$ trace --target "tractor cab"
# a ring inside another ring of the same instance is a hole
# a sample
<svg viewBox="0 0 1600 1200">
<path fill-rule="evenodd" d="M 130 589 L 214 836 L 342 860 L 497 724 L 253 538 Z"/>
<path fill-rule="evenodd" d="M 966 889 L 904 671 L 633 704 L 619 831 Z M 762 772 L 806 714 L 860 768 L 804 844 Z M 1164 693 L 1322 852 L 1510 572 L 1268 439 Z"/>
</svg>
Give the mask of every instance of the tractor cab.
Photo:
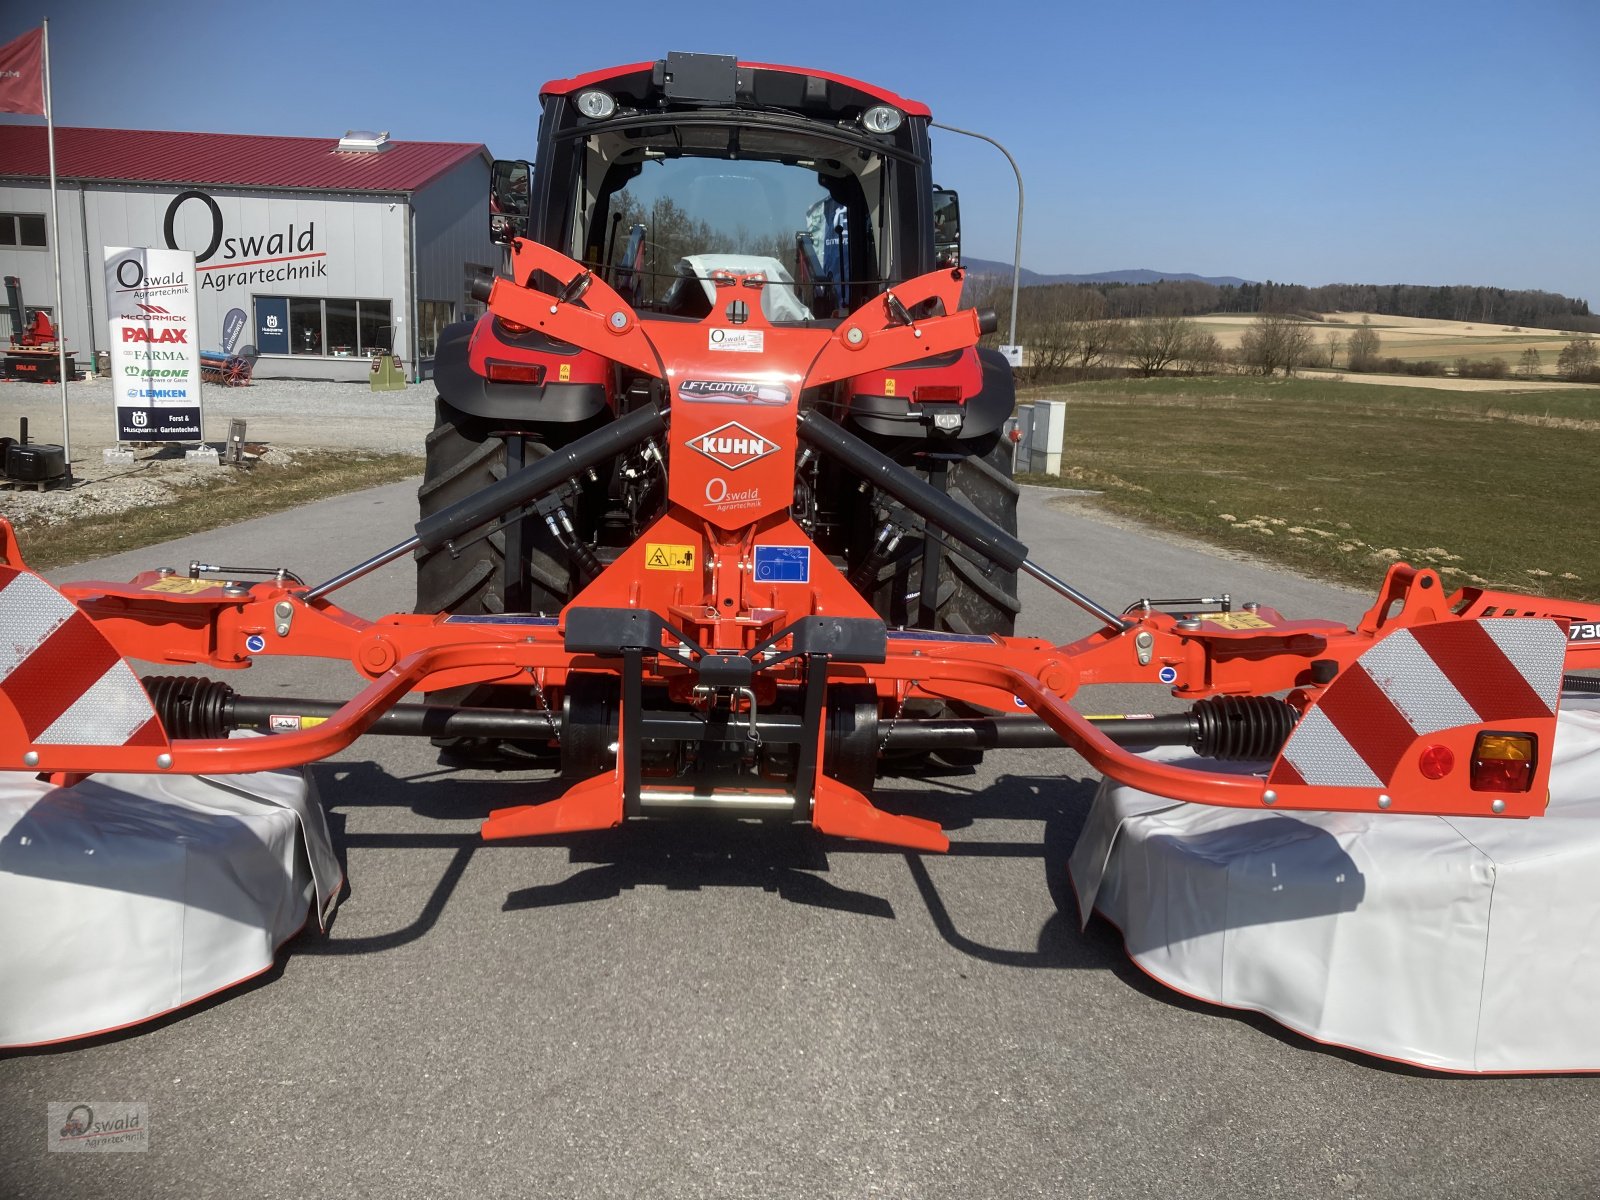
<svg viewBox="0 0 1600 1200">
<path fill-rule="evenodd" d="M 956 194 L 931 185 L 927 108 L 882 89 L 834 75 L 740 62 L 727 56 L 673 53 L 659 60 L 546 84 L 536 169 L 521 161 L 495 163 L 490 230 L 499 241 L 528 236 L 583 262 L 630 300 L 642 317 L 697 315 L 696 289 L 683 285 L 688 273 L 709 287 L 708 265 L 733 256 L 780 264 L 773 280 L 794 300 L 767 310 L 778 323 L 836 319 L 892 284 L 959 261 Z"/>
</svg>

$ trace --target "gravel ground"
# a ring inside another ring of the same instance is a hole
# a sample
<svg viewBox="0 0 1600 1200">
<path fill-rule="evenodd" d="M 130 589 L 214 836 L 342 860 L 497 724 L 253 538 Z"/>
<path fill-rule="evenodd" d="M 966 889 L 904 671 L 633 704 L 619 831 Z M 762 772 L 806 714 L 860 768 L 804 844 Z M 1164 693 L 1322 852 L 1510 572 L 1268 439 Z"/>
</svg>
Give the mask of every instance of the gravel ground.
<svg viewBox="0 0 1600 1200">
<path fill-rule="evenodd" d="M 425 436 L 432 427 L 436 389 L 429 381 L 400 392 L 372 392 L 367 384 L 262 379 L 244 388 L 206 387 L 203 396 L 204 427 L 210 445 L 221 448 L 231 419 L 245 419 L 248 443 L 267 446 L 262 460 L 282 464 L 293 461 L 296 450 L 338 449 L 422 454 Z M 207 477 L 215 468 L 187 466 L 182 446 L 169 445 L 137 451 L 135 465 L 105 463 L 102 452 L 116 445 L 112 380 L 90 379 L 69 384 L 73 485 L 42 492 L 15 487 L 0 493 L 0 513 L 15 520 L 49 520 L 90 515 L 107 515 L 162 502 Z M 0 384 L 0 434 L 16 437 L 19 417 L 28 417 L 31 441 L 62 444 L 60 393 L 56 387 L 24 382 Z"/>
</svg>

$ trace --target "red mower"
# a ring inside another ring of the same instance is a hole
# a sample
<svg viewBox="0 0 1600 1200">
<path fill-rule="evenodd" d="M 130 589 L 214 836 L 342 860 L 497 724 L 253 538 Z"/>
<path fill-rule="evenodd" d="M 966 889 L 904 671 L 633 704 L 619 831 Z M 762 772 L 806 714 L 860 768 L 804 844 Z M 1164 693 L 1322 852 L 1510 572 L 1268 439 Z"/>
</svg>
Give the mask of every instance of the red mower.
<svg viewBox="0 0 1600 1200">
<path fill-rule="evenodd" d="M 435 373 L 441 399 L 414 536 L 313 587 L 288 571 L 162 574 L 53 588 L 27 570 L 9 527 L 0 528 L 0 767 L 70 779 L 97 772 L 236 773 L 317 761 L 370 732 L 432 737 L 454 760 L 558 766 L 570 784 L 558 799 L 492 813 L 483 836 L 520 839 L 695 812 L 809 824 L 829 833 L 937 852 L 948 844 L 936 823 L 878 810 L 868 797 L 880 772 L 930 760 L 969 765 L 988 750 L 1069 744 L 1102 773 L 1159 795 L 1210 805 L 1527 817 L 1543 812 L 1563 673 L 1600 664 L 1600 606 L 1470 589 L 1447 594 L 1436 572 L 1396 564 L 1358 626 L 1184 600 L 1107 607 L 1033 562 L 1018 538 L 1004 422 L 1014 408 L 1009 369 L 978 342 L 994 318 L 963 305 L 956 197 L 932 186 L 927 108 L 852 79 L 707 55 L 677 55 L 546 85 L 537 164 L 497 163 L 492 225 L 510 242 L 508 274 L 472 282 L 489 312 L 444 333 Z M 262 655 L 316 656 L 348 663 L 366 682 L 343 704 L 250 697 L 206 678 L 136 676 L 128 662 L 244 669 Z M 1016 634 L 1018 574 L 1027 573 L 1097 618 L 1102 628 L 1073 644 Z M 339 587 L 407 554 L 418 560 L 418 610 L 367 620 L 334 603 Z M 1178 715 L 1091 719 L 1072 706 L 1082 685 L 1142 682 L 1192 704 Z M 1271 763 L 1257 775 L 1183 770 L 1135 750 L 1180 743 L 1216 759 Z M 228 740 L 241 727 L 277 736 Z"/>
</svg>

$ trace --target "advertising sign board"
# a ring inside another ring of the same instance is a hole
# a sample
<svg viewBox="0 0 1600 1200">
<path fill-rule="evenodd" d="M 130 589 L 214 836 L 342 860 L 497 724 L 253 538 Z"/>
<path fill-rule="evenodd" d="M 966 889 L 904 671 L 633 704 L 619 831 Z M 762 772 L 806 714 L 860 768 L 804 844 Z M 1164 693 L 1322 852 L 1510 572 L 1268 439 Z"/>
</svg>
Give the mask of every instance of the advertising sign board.
<svg viewBox="0 0 1600 1200">
<path fill-rule="evenodd" d="M 105 280 L 118 441 L 202 441 L 201 387 L 194 256 L 192 252 L 133 247 L 105 247 Z"/>
</svg>

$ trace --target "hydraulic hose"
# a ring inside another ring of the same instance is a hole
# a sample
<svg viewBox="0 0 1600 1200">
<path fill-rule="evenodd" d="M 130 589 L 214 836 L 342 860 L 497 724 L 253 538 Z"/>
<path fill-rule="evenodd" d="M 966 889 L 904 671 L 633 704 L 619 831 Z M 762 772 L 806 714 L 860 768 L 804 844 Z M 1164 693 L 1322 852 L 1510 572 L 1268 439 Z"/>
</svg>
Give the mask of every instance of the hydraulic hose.
<svg viewBox="0 0 1600 1200">
<path fill-rule="evenodd" d="M 652 405 L 636 410 L 589 433 L 511 475 L 416 523 L 415 542 L 422 550 L 434 551 L 450 540 L 532 500 L 590 468 L 614 458 L 645 439 L 665 432 L 665 420 L 660 409 Z"/>
<path fill-rule="evenodd" d="M 798 420 L 798 437 L 845 466 L 865 480 L 958 541 L 1007 570 L 1020 570 L 1028 557 L 1027 546 L 979 514 L 967 508 L 815 410 L 802 411 Z"/>
</svg>

